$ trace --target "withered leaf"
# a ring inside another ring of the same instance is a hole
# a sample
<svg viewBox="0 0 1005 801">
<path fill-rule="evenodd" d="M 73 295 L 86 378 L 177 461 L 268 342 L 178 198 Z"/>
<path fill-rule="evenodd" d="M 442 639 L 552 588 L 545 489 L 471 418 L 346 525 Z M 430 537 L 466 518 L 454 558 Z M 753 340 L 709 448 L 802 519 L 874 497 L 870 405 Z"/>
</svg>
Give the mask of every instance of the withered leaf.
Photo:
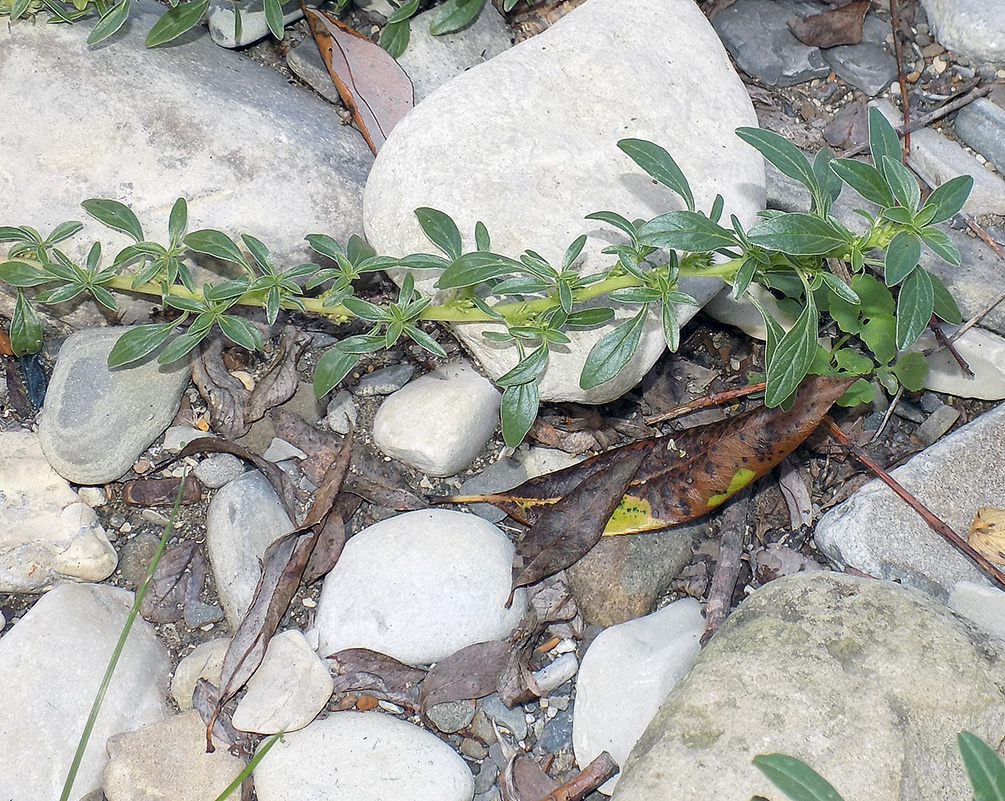
<svg viewBox="0 0 1005 801">
<path fill-rule="evenodd" d="M 293 397 L 299 384 L 299 377 L 296 364 L 311 341 L 310 335 L 292 326 L 284 326 L 280 344 L 265 373 L 258 381 L 245 402 L 244 419 L 249 423 L 261 419 L 268 410 L 284 403 Z"/>
<path fill-rule="evenodd" d="M 545 772 L 535 758 L 529 754 L 517 754 L 507 765 L 500 778 L 500 783 L 505 789 L 506 796 L 514 801 L 538 801 L 548 797 L 560 784 Z"/>
<path fill-rule="evenodd" d="M 199 586 L 195 591 L 197 595 L 204 580 L 204 565 L 199 564 L 202 560 L 197 542 L 186 540 L 178 545 L 165 550 L 154 572 L 147 592 L 140 605 L 140 613 L 143 618 L 151 622 L 159 624 L 178 621 L 183 615 L 182 606 L 192 595 L 190 584 L 197 582 Z"/>
<path fill-rule="evenodd" d="M 361 692 L 415 710 L 419 708 L 417 687 L 427 674 L 426 670 L 406 665 L 391 657 L 365 648 L 349 648 L 328 656 L 334 676 L 334 692 Z"/>
<path fill-rule="evenodd" d="M 306 6 L 300 3 L 322 56 L 339 94 L 371 150 L 376 154 L 395 125 L 413 107 L 413 90 L 411 81 L 395 59 L 381 47 L 326 13 Z"/>
<path fill-rule="evenodd" d="M 300 582 L 321 532 L 332 509 L 348 469 L 352 445 L 351 434 L 346 439 L 339 456 L 327 472 L 305 521 L 300 527 L 278 538 L 267 547 L 263 560 L 262 571 L 251 605 L 237 629 L 225 656 L 221 674 L 221 691 L 217 705 L 218 709 L 238 691 L 255 672 L 263 659 L 268 645 Z M 207 731 L 207 750 L 213 750 Z"/>
<path fill-rule="evenodd" d="M 431 669 L 423 683 L 419 698 L 421 711 L 424 717 L 431 707 L 448 701 L 477 699 L 488 695 L 496 690 L 499 677 L 508 660 L 513 644 L 503 641 L 491 641 L 469 645 L 441 660 Z"/>
<path fill-rule="evenodd" d="M 966 541 L 976 550 L 993 563 L 1005 567 L 1005 510 L 989 507 L 982 507 L 978 509 Z"/>
<path fill-rule="evenodd" d="M 232 723 L 232 717 L 237 705 L 235 701 L 224 704 L 221 709 L 217 709 L 219 690 L 206 679 L 199 678 L 195 687 L 192 700 L 193 706 L 207 726 L 212 726 L 212 736 L 233 751 L 246 756 L 251 756 L 254 752 L 256 743 L 258 739 L 256 735 L 237 730 Z"/>
<path fill-rule="evenodd" d="M 864 19 L 871 5 L 870 0 L 853 0 L 842 6 L 800 19 L 796 17 L 789 20 L 788 25 L 794 36 L 807 45 L 826 48 L 842 45 L 851 45 L 860 43 L 862 39 Z"/>
<path fill-rule="evenodd" d="M 451 502 L 489 502 L 528 525 L 533 525 L 544 512 L 586 479 L 610 470 L 630 453 L 640 451 L 645 455 L 638 470 L 604 530 L 605 535 L 624 534 L 663 528 L 702 516 L 772 469 L 816 428 L 834 401 L 844 393 L 850 379 L 814 376 L 803 382 L 790 410 L 759 408 L 738 416 L 666 436 L 636 442 L 609 451 L 553 473 L 538 476 L 505 493 L 481 496 L 456 496 L 437 500 Z"/>
<path fill-rule="evenodd" d="M 246 421 L 244 416 L 245 404 L 250 393 L 239 380 L 228 371 L 223 361 L 222 354 L 224 346 L 222 337 L 212 337 L 203 342 L 197 354 L 192 360 L 192 369 L 193 381 L 208 406 L 211 425 L 214 431 L 229 439 L 236 439 L 247 433 L 250 427 L 250 421 Z"/>
<path fill-rule="evenodd" d="M 333 568 L 341 554 L 346 541 L 346 523 L 361 505 L 361 501 L 357 496 L 342 492 L 336 499 L 334 513 L 329 516 L 322 529 L 303 576 L 304 585 L 309 585 L 326 574 Z"/>
<path fill-rule="evenodd" d="M 173 505 L 184 479 L 177 477 L 139 479 L 127 481 L 123 486 L 122 497 L 123 502 L 129 505 L 144 506 Z M 192 504 L 201 500 L 201 484 L 193 477 L 185 476 L 181 497 L 181 504 Z"/>
</svg>

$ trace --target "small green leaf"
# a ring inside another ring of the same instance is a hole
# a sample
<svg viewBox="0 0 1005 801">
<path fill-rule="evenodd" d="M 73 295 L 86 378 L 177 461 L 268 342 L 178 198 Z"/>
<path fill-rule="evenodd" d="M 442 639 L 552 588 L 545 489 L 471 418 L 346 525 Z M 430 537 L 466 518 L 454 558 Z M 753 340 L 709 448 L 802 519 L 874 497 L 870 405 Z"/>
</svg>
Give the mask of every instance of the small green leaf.
<svg viewBox="0 0 1005 801">
<path fill-rule="evenodd" d="M 41 239 L 32 236 L 32 232 L 28 229 L 23 227 L 9 226 L 0 226 L 0 242 L 26 242 L 36 244 L 41 244 Z"/>
<path fill-rule="evenodd" d="M 586 215 L 584 219 L 603 221 L 621 230 L 630 236 L 633 241 L 635 240 L 636 230 L 635 226 L 626 218 L 619 214 L 609 211 L 600 211 Z"/>
<path fill-rule="evenodd" d="M 765 406 L 771 408 L 779 406 L 793 393 L 807 373 L 814 359 L 817 346 L 818 313 L 811 294 L 808 292 L 807 305 L 797 318 L 793 326 L 779 341 L 767 365 L 766 380 L 767 385 L 764 400 Z"/>
<path fill-rule="evenodd" d="M 671 352 L 676 352 L 679 346 L 680 338 L 680 327 L 678 315 L 675 307 L 673 303 L 666 300 L 661 304 L 661 314 L 662 328 L 666 344 Z"/>
<path fill-rule="evenodd" d="M 323 397 L 344 379 L 359 361 L 360 354 L 343 352 L 337 344 L 326 351 L 319 360 L 315 370 L 313 386 L 316 397 Z"/>
<path fill-rule="evenodd" d="M 581 309 L 570 314 L 567 320 L 567 326 L 575 328 L 589 328 L 606 322 L 614 317 L 614 310 L 608 307 L 596 307 L 598 308 Z"/>
<path fill-rule="evenodd" d="M 31 0 L 15 0 L 9 11 L 10 19 L 12 21 L 17 21 L 28 9 Z"/>
<path fill-rule="evenodd" d="M 541 345 L 524 358 L 514 367 L 494 381 L 498 386 L 505 387 L 513 386 L 533 381 L 544 368 L 548 359 L 548 351 L 547 346 Z"/>
<path fill-rule="evenodd" d="M 539 405 L 539 393 L 537 383 L 533 381 L 527 383 L 506 387 L 501 397 L 501 424 L 504 441 L 507 446 L 515 448 L 521 443 L 536 419 Z"/>
<path fill-rule="evenodd" d="M 812 215 L 803 213 L 789 213 L 778 215 L 761 223 L 749 231 L 749 238 L 752 243 L 758 246 L 792 255 L 822 255 L 847 245 L 847 241 L 840 231 L 826 221 Z"/>
<path fill-rule="evenodd" d="M 878 362 L 882 365 L 888 364 L 892 361 L 896 354 L 895 338 L 896 334 L 896 318 L 892 315 L 878 315 L 868 320 L 862 324 L 859 334 Z"/>
<path fill-rule="evenodd" d="M 280 0 L 264 0 L 264 11 L 267 24 L 274 38 L 278 39 L 282 39 L 284 30 L 282 5 Z"/>
<path fill-rule="evenodd" d="M 825 146 L 815 156 L 812 166 L 815 178 L 820 189 L 822 203 L 819 209 L 815 198 L 813 211 L 823 216 L 828 213 L 833 202 L 839 197 L 843 187 L 843 181 L 829 169 L 829 165 L 835 158 L 835 154 L 830 148 Z"/>
<path fill-rule="evenodd" d="M 169 218 L 168 229 L 170 241 L 173 247 L 180 244 L 184 236 L 188 221 L 188 216 L 187 203 L 184 197 L 179 197 L 173 205 Z"/>
<path fill-rule="evenodd" d="M 184 238 L 184 243 L 189 249 L 226 261 L 248 267 L 247 261 L 237 245 L 223 232 L 212 229 L 201 229 L 190 233 Z"/>
<path fill-rule="evenodd" d="M 701 214 L 689 211 L 674 211 L 659 216 L 642 225 L 638 232 L 639 241 L 646 245 L 692 252 L 703 252 L 736 246 L 737 242 L 734 234 Z"/>
<path fill-rule="evenodd" d="M 339 255 L 344 255 L 344 251 L 341 245 L 331 236 L 324 234 L 308 234 L 305 238 L 311 248 L 322 255 L 336 261 Z"/>
<path fill-rule="evenodd" d="M 769 754 L 754 757 L 753 764 L 777 787 L 793 801 L 842 801 L 841 797 L 829 783 L 798 758 L 780 754 Z"/>
<path fill-rule="evenodd" d="M 389 22 L 381 31 L 378 44 L 394 58 L 400 57 L 406 51 L 410 38 L 410 23 L 407 18 L 396 22 Z"/>
<path fill-rule="evenodd" d="M 487 280 L 515 272 L 522 272 L 526 269 L 523 263 L 504 256 L 488 252 L 473 251 L 462 255 L 451 263 L 441 275 L 436 284 L 437 288 L 446 289 L 475 285 Z"/>
<path fill-rule="evenodd" d="M 897 300 L 896 342 L 899 349 L 904 350 L 912 346 L 927 326 L 932 316 L 934 308 L 934 292 L 932 282 L 927 271 L 923 269 L 916 269 L 904 281 Z"/>
<path fill-rule="evenodd" d="M 608 294 L 609 298 L 620 302 L 635 303 L 646 303 L 660 300 L 662 296 L 658 290 L 648 287 L 636 286 L 638 287 L 627 287 L 615 290 Z"/>
<path fill-rule="evenodd" d="M 948 220 L 956 214 L 961 211 L 972 189 L 974 181 L 970 175 L 960 175 L 944 183 L 933 191 L 926 202 L 926 207 L 935 207 L 937 210 L 935 215 L 929 222 L 933 225 Z"/>
<path fill-rule="evenodd" d="M 40 321 L 34 309 L 28 301 L 22 290 L 18 287 L 15 308 L 11 318 L 9 337 L 14 355 L 19 357 L 38 352 L 42 345 L 42 330 Z"/>
<path fill-rule="evenodd" d="M 353 297 L 348 297 L 343 300 L 343 305 L 354 315 L 362 319 L 373 322 L 380 322 L 387 319 L 387 313 L 381 307 L 366 301 Z"/>
<path fill-rule="evenodd" d="M 885 258 L 884 276 L 887 287 L 895 286 L 903 281 L 918 266 L 921 253 L 921 242 L 917 235 L 908 231 L 901 231 L 893 237 L 888 246 Z"/>
<path fill-rule="evenodd" d="M 758 128 L 742 127 L 736 130 L 736 134 L 743 140 L 757 149 L 763 157 L 785 175 L 801 183 L 808 188 L 814 197 L 819 196 L 820 192 L 815 175 L 809 161 L 798 148 L 785 138 L 773 132 Z"/>
<path fill-rule="evenodd" d="M 885 179 L 878 169 L 867 163 L 848 158 L 841 158 L 830 161 L 830 169 L 862 197 L 882 207 L 888 207 L 895 205 L 895 200 Z"/>
<path fill-rule="evenodd" d="M 428 334 L 412 324 L 404 326 L 404 334 L 418 344 L 424 349 L 442 358 L 447 358 L 447 355 L 443 348 Z"/>
<path fill-rule="evenodd" d="M 489 233 L 487 227 L 481 221 L 477 221 L 475 225 L 475 236 L 476 250 L 481 251 L 489 251 L 491 242 Z"/>
<path fill-rule="evenodd" d="M 54 280 L 53 276 L 38 269 L 23 261 L 12 260 L 0 264 L 0 280 L 12 286 L 19 287 L 33 287 Z"/>
<path fill-rule="evenodd" d="M 393 24 L 406 21 L 416 13 L 419 7 L 419 0 L 410 0 L 402 4 L 390 15 L 387 18 L 387 24 Z"/>
<path fill-rule="evenodd" d="M 747 258 L 741 265 L 736 274 L 733 281 L 732 295 L 734 299 L 739 299 L 745 293 L 755 274 L 758 264 L 756 260 L 752 258 Z"/>
<path fill-rule="evenodd" d="M 429 29 L 430 33 L 435 36 L 458 31 L 472 23 L 478 17 L 485 0 L 446 0 L 437 11 Z"/>
<path fill-rule="evenodd" d="M 934 305 L 934 312 L 939 318 L 952 325 L 962 324 L 962 314 L 954 298 L 940 278 L 932 273 L 928 273 L 933 285 Z"/>
<path fill-rule="evenodd" d="M 45 240 L 46 244 L 55 244 L 70 237 L 79 231 L 84 225 L 78 221 L 66 221 L 57 225 Z"/>
<path fill-rule="evenodd" d="M 56 304 L 72 300 L 84 292 L 86 288 L 82 283 L 72 282 L 52 289 L 41 292 L 37 295 L 38 301 L 45 304 Z"/>
<path fill-rule="evenodd" d="M 414 212 L 421 228 L 430 241 L 447 254 L 451 261 L 456 261 L 462 254 L 462 243 L 461 236 L 456 224 L 450 216 L 443 212 L 427 207 L 420 207 Z"/>
<path fill-rule="evenodd" d="M 570 268 L 579 257 L 586 243 L 587 239 L 586 235 L 580 235 L 574 242 L 570 244 L 566 252 L 563 257 L 562 264 L 562 270 L 566 270 Z"/>
<path fill-rule="evenodd" d="M 254 260 L 265 272 L 270 273 L 274 271 L 271 255 L 263 242 L 252 235 L 244 234 L 240 238 Z"/>
<path fill-rule="evenodd" d="M 170 337 L 172 332 L 181 320 L 166 323 L 140 326 L 131 329 L 119 337 L 109 354 L 107 363 L 109 368 L 114 368 L 137 361 L 155 350 Z"/>
<path fill-rule="evenodd" d="M 903 355 L 893 366 L 893 372 L 897 377 L 906 390 L 913 392 L 919 391 L 924 387 L 929 371 L 929 366 L 927 361 L 921 353 L 914 352 Z"/>
<path fill-rule="evenodd" d="M 219 326 L 227 338 L 240 346 L 252 351 L 264 349 L 264 342 L 261 334 L 255 326 L 247 319 L 235 315 L 223 314 L 218 319 Z"/>
<path fill-rule="evenodd" d="M 951 238 L 943 231 L 934 227 L 924 227 L 919 232 L 921 238 L 928 247 L 945 261 L 954 266 L 959 266 L 962 260 L 959 250 Z"/>
<path fill-rule="evenodd" d="M 901 206 L 907 209 L 913 217 L 917 210 L 920 199 L 920 187 L 915 177 L 901 162 L 899 158 L 892 158 L 888 156 L 884 156 L 882 171 L 886 177 L 893 194 Z"/>
<path fill-rule="evenodd" d="M 207 9 L 209 4 L 209 0 L 192 0 L 194 1 L 181 3 L 170 9 L 153 25 L 146 38 L 145 43 L 146 47 L 151 48 L 175 39 L 198 25 Z"/>
<path fill-rule="evenodd" d="M 143 234 L 141 226 L 134 213 L 125 205 L 115 200 L 103 199 L 87 199 L 81 204 L 85 211 L 104 225 L 127 234 L 137 242 L 143 241 Z M 129 0 L 123 0 L 122 6 Z"/>
<path fill-rule="evenodd" d="M 162 364 L 169 364 L 183 357 L 196 347 L 209 333 L 210 327 L 203 327 L 198 330 L 193 330 L 195 326 L 189 327 L 189 331 L 172 340 L 164 349 L 158 357 L 158 362 Z"/>
<path fill-rule="evenodd" d="M 834 353 L 834 359 L 839 369 L 844 372 L 856 375 L 865 375 L 871 373 L 875 366 L 872 360 L 849 348 L 842 348 Z"/>
<path fill-rule="evenodd" d="M 975 801 L 1005 801 L 1005 764 L 997 753 L 982 740 L 969 732 L 963 731 L 957 736 L 957 743 L 969 779 L 973 789 Z"/>
<path fill-rule="evenodd" d="M 869 138 L 870 152 L 875 166 L 887 179 L 884 156 L 899 161 L 901 157 L 901 144 L 896 131 L 879 109 L 873 107 L 869 109 Z"/>
<path fill-rule="evenodd" d="M 87 39 L 88 45 L 93 45 L 111 36 L 120 29 L 128 17 L 130 10 L 130 0 L 122 0 L 117 4 L 108 10 L 95 25 Z"/>
<path fill-rule="evenodd" d="M 821 273 L 820 276 L 824 283 L 832 293 L 845 301 L 856 306 L 860 304 L 860 299 L 851 287 L 835 275 L 828 273 Z"/>
<path fill-rule="evenodd" d="M 685 202 L 688 211 L 695 212 L 695 203 L 688 181 L 674 160 L 665 149 L 649 141 L 631 138 L 619 140 L 618 147 L 623 151 L 640 167 L 653 178 L 680 196 Z"/>
<path fill-rule="evenodd" d="M 644 305 L 636 315 L 603 336 L 596 342 L 587 357 L 580 379 L 580 388 L 587 390 L 594 388 L 616 377 L 631 359 L 637 349 L 641 334 L 648 315 L 648 305 Z"/>
<path fill-rule="evenodd" d="M 875 394 L 875 388 L 871 382 L 864 378 L 859 378 L 854 382 L 836 402 L 840 407 L 849 408 L 857 406 L 863 403 L 869 403 L 873 401 Z"/>
</svg>

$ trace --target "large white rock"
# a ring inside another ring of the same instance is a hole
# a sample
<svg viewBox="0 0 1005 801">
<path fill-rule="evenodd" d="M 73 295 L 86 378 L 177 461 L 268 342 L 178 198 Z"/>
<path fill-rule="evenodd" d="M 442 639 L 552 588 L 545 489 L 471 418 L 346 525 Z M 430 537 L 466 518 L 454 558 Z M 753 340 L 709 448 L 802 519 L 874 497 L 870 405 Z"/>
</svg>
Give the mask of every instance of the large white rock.
<svg viewBox="0 0 1005 801">
<path fill-rule="evenodd" d="M 494 251 L 513 257 L 530 247 L 558 266 L 568 245 L 583 232 L 590 236 L 580 268 L 589 274 L 609 268 L 613 260 L 599 251 L 622 238 L 608 227 L 582 219 L 595 210 L 614 210 L 630 218 L 649 217 L 684 206 L 667 188 L 655 185 L 616 145 L 624 137 L 649 139 L 667 148 L 691 182 L 698 206 L 707 210 L 718 192 L 726 198 L 726 210 L 750 225 L 765 199 L 761 156 L 734 135 L 736 126 L 757 124 L 751 103 L 716 34 L 693 0 L 589 0 L 542 33 L 451 80 L 416 107 L 395 128 L 375 162 L 364 195 L 364 223 L 368 238 L 379 251 L 394 255 L 434 251 L 415 220 L 413 209 L 426 205 L 449 213 L 457 222 L 469 248 L 476 220 L 487 224 Z M 541 398 L 599 403 L 618 397 L 642 378 L 664 349 L 660 325 L 654 316 L 644 331 L 637 355 L 615 380 L 588 392 L 579 388 L 579 376 L 588 351 L 613 324 L 573 334 L 573 345 L 554 348 L 541 381 Z M 487 341 L 481 334 L 487 324 L 455 325 L 455 331 L 494 379 L 516 364 L 516 348 Z M 722 283 L 706 279 L 681 283 L 701 303 L 714 295 Z M 416 287 L 433 294 L 436 275 L 416 274 Z M 694 314 L 694 307 L 681 307 L 682 321 Z M 633 313 L 621 307 L 618 321 Z"/>
<path fill-rule="evenodd" d="M 98 585 L 62 584 L 43 596 L 0 641 L 0 675 L 4 679 L 0 698 L 0 796 L 18 801 L 58 798 L 96 694 L 133 601 L 132 592 Z M 114 734 L 135 729 L 168 716 L 166 700 L 169 668 L 168 654 L 149 624 L 137 617 L 117 665 L 78 772 L 71 800 L 76 801 L 101 786 L 101 775 L 107 760 L 105 742 Z"/>
<path fill-rule="evenodd" d="M 214 685 L 219 686 L 223 663 L 230 644 L 230 638 L 218 638 L 199 645 L 183 657 L 175 669 L 171 684 L 171 695 L 182 711 L 193 708 L 193 693 L 200 678 L 205 679 Z"/>
<path fill-rule="evenodd" d="M 573 724 L 573 747 L 579 765 L 587 765 L 604 751 L 608 751 L 619 765 L 623 765 L 631 750 L 670 691 L 691 667 L 699 650 L 699 640 L 704 629 L 704 621 L 698 601 L 689 598 L 677 601 L 652 614 L 608 628 L 595 639 L 584 656 L 579 672 Z M 601 792 L 611 795 L 618 779 L 617 775 L 600 788 Z"/>
<path fill-rule="evenodd" d="M 107 801 L 204 801 L 218 797 L 242 771 L 245 764 L 243 760 L 230 754 L 222 744 L 217 741 L 215 753 L 206 753 L 206 727 L 197 711 L 190 710 L 134 731 L 116 735 L 107 742 L 109 761 L 103 773 L 103 790 Z"/>
<path fill-rule="evenodd" d="M 139 456 L 167 427 L 177 411 L 181 396 L 190 379 L 188 364 L 184 359 L 169 365 L 159 365 L 154 354 L 127 368 L 110 370 L 107 365 L 108 355 L 126 327 L 86 329 L 71 335 L 61 346 L 46 396 L 39 425 L 39 436 L 43 452 L 54 469 L 65 478 L 78 484 L 101 484 L 116 480 L 128 470 Z"/>
<path fill-rule="evenodd" d="M 248 682 L 246 691 L 233 715 L 233 724 L 238 730 L 269 734 L 281 731 L 294 731 L 308 725 L 324 707 L 332 694 L 334 681 L 327 664 L 311 649 L 302 633 L 297 630 L 288 630 L 279 633 L 270 640 L 263 662 Z"/>
<path fill-rule="evenodd" d="M 31 592 L 41 590 L 61 580 L 99 581 L 109 576 L 117 565 L 117 556 L 94 512 L 49 465 L 44 456 L 36 434 L 29 432 L 0 432 L 0 592 Z"/>
<path fill-rule="evenodd" d="M 499 422 L 500 394 L 491 383 L 466 363 L 456 363 L 441 367 L 411 382 L 387 398 L 377 412 L 373 427 L 373 440 L 384 453 L 430 475 L 443 477 L 453 475 L 468 466 L 487 443 Z"/>
<path fill-rule="evenodd" d="M 1000 5 L 992 0 L 921 0 L 934 34 L 943 46 L 969 58 L 980 66 L 1000 66 L 1005 64 L 1005 19 L 1002 15 Z"/>
<path fill-rule="evenodd" d="M 1005 640 L 1005 592 L 998 588 L 962 581 L 953 587 L 948 600 L 948 605 L 959 614 L 970 619 L 1000 639 Z"/>
<path fill-rule="evenodd" d="M 206 520 L 208 552 L 219 597 L 229 623 L 236 627 L 250 606 L 261 572 L 260 563 L 269 545 L 280 536 L 292 530 L 293 526 L 271 484 L 260 472 L 254 470 L 245 473 L 227 484 L 217 492 L 208 509 Z"/>
<path fill-rule="evenodd" d="M 509 609 L 504 606 L 510 593 L 514 549 L 508 538 L 492 524 L 472 514 L 437 509 L 409 512 L 377 523 L 349 539 L 335 568 L 327 575 L 315 617 L 322 657 L 346 648 L 365 647 L 413 664 L 433 663 L 470 644 L 505 638 L 519 621 L 527 604 L 524 590 L 518 590 Z"/>
<path fill-rule="evenodd" d="M 255 787 L 260 801 L 388 801 L 470 801 L 474 791 L 473 776 L 463 760 L 446 744 L 430 733 L 409 723 L 378 712 L 337 712 L 277 742 L 254 770 Z"/>
</svg>

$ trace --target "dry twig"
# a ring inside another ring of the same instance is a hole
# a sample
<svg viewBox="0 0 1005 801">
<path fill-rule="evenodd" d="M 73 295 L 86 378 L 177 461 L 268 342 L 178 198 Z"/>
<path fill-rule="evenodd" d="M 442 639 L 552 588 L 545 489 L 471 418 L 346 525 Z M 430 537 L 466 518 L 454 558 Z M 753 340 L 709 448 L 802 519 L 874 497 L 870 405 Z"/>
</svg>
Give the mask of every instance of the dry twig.
<svg viewBox="0 0 1005 801">
<path fill-rule="evenodd" d="M 538 801 L 581 801 L 619 772 L 619 767 L 607 750 L 603 752 L 578 774 L 569 781 L 556 788 L 550 793 Z"/>
<path fill-rule="evenodd" d="M 721 404 L 748 395 L 765 391 L 766 384 L 761 382 L 704 396 L 680 405 L 653 417 L 643 418 L 647 426 L 678 417 L 689 412 L 704 408 Z"/>
<path fill-rule="evenodd" d="M 718 556 L 706 607 L 706 619 L 705 630 L 700 640 L 703 647 L 730 613 L 733 596 L 740 569 L 740 562 L 747 539 L 748 531 L 747 519 L 750 506 L 751 490 L 749 485 L 731 499 L 722 514 L 720 525 L 720 543 Z"/>
</svg>

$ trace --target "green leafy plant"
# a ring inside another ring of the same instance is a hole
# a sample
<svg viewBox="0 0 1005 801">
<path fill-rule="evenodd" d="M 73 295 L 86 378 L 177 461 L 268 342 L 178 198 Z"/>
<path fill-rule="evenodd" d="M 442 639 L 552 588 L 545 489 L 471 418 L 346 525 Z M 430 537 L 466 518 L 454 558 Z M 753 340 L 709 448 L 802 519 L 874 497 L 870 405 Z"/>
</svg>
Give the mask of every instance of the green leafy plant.
<svg viewBox="0 0 1005 801">
<path fill-rule="evenodd" d="M 793 801 L 843 801 L 833 786 L 802 761 L 794 757 L 780 754 L 755 756 L 753 763 L 771 782 Z M 995 751 L 982 740 L 969 732 L 964 731 L 957 736 L 957 744 L 976 801 L 1005 801 L 1005 764 Z"/>
<path fill-rule="evenodd" d="M 573 240 L 556 266 L 531 249 L 515 258 L 492 252 L 488 229 L 477 222 L 470 251 L 453 219 L 432 207 L 415 210 L 419 225 L 439 253 L 419 253 L 397 258 L 381 256 L 355 235 L 344 246 L 325 234 L 307 235 L 309 246 L 335 266 L 303 264 L 280 270 L 263 242 L 246 234 L 236 241 L 216 229 L 188 231 L 187 206 L 179 199 L 170 215 L 167 246 L 147 239 L 131 209 L 114 200 L 87 200 L 83 205 L 90 216 L 134 240 L 103 269 L 100 248 L 93 245 L 83 265 L 75 265 L 59 247 L 82 227 L 78 221 L 61 224 L 47 237 L 26 226 L 0 228 L 0 240 L 12 243 L 8 259 L 0 264 L 0 279 L 18 290 L 10 335 L 16 354 L 33 352 L 41 346 L 41 325 L 26 292 L 42 286 L 36 300 L 51 304 L 87 294 L 114 310 L 116 290 L 155 295 L 179 316 L 169 322 L 136 327 L 122 336 L 109 357 L 112 367 L 131 363 L 164 346 L 157 358 L 166 362 L 185 356 L 216 327 L 233 342 L 251 349 L 263 346 L 257 328 L 232 311 L 236 305 L 261 306 L 272 323 L 283 308 L 307 311 L 342 321 L 358 317 L 367 331 L 339 341 L 321 357 L 314 376 L 315 392 L 323 396 L 347 376 L 362 356 L 408 339 L 437 356 L 445 354 L 425 325 L 431 321 L 485 324 L 484 337 L 515 349 L 516 365 L 495 381 L 502 389 L 502 430 L 507 445 L 518 445 L 533 423 L 539 406 L 538 380 L 554 347 L 568 345 L 572 332 L 609 323 L 621 310 L 617 325 L 598 339 L 585 360 L 579 386 L 590 390 L 614 379 L 635 355 L 646 320 L 658 314 L 667 347 L 676 351 L 680 341 L 679 305 L 696 303 L 681 287 L 682 278 L 717 277 L 731 284 L 734 298 L 749 297 L 766 324 L 765 405 L 786 406 L 807 374 L 860 375 L 841 401 L 849 406 L 871 398 L 873 378 L 889 392 L 920 389 L 928 369 L 922 356 L 908 352 L 934 316 L 958 324 L 961 313 L 941 281 L 918 264 L 924 246 L 955 266 L 961 262 L 954 244 L 935 226 L 960 211 L 973 183 L 969 176 L 951 179 L 921 203 L 919 185 L 894 157 L 901 151 L 892 127 L 875 109 L 870 114 L 871 165 L 821 151 L 812 162 L 778 134 L 749 127 L 737 134 L 783 172 L 808 187 L 812 200 L 808 213 L 768 211 L 747 231 L 735 216 L 725 223 L 721 195 L 702 213 L 685 176 L 665 149 L 644 140 L 624 139 L 617 146 L 650 175 L 679 196 L 685 208 L 634 222 L 611 210 L 587 215 L 622 232 L 625 241 L 603 249 L 613 262 L 607 269 L 588 274 L 577 268 L 587 237 Z M 354 282 L 364 273 L 398 267 L 439 271 L 437 304 L 417 292 L 410 276 L 403 279 L 396 300 L 381 307 L 355 296 Z M 875 214 L 860 211 L 869 224 L 864 233 L 853 233 L 831 214 L 831 206 L 845 184 L 880 207 Z M 237 265 L 243 276 L 197 288 L 185 260 L 198 253 Z M 754 283 L 768 289 L 796 318 L 787 332 L 748 290 Z M 833 342 L 827 349 L 819 343 L 821 332 Z M 830 269 L 839 264 L 848 281 Z"/>
</svg>

